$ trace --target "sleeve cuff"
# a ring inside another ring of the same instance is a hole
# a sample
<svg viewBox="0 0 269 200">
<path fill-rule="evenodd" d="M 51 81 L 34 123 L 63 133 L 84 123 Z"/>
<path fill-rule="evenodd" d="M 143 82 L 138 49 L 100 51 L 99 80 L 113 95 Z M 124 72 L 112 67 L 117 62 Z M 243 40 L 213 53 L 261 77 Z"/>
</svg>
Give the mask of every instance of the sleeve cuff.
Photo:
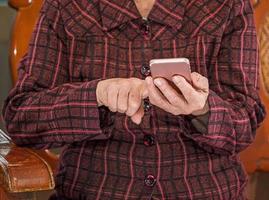
<svg viewBox="0 0 269 200">
<path fill-rule="evenodd" d="M 90 105 L 84 107 L 84 113 L 89 117 L 86 124 L 84 124 L 86 130 L 89 130 L 89 133 L 95 132 L 93 133 L 95 134 L 89 134 L 94 136 L 89 139 L 91 140 L 101 140 L 110 138 L 112 132 L 112 128 L 114 123 L 114 113 L 111 112 L 107 107 L 103 106 L 98 107 L 97 97 L 96 94 L 96 90 L 98 82 L 102 80 L 101 79 L 97 79 L 97 80 L 90 81 L 85 83 L 81 91 L 82 91 L 82 101 Z M 79 97 L 75 97 L 73 98 L 77 98 Z"/>
<path fill-rule="evenodd" d="M 208 97 L 208 103 L 209 111 L 206 113 L 202 115 L 196 115 L 198 116 L 192 115 L 188 115 L 187 118 L 199 133 L 207 134 L 213 129 L 215 133 L 216 132 L 220 131 L 221 127 L 221 123 L 216 123 L 214 122 L 220 121 L 224 118 L 224 114 L 226 109 L 224 108 L 223 101 L 214 91 L 210 90 Z"/>
<path fill-rule="evenodd" d="M 198 131 L 201 133 L 207 133 L 208 121 L 209 117 L 209 113 L 205 113 L 207 114 L 197 116 L 191 115 L 190 115 L 187 117 L 190 121 L 191 123 L 196 129 Z"/>
</svg>

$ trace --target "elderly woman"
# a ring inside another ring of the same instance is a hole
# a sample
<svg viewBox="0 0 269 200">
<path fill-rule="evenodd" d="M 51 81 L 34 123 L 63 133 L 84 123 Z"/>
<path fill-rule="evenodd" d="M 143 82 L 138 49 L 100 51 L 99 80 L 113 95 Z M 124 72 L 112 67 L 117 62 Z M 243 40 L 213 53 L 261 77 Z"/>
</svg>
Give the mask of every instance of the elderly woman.
<svg viewBox="0 0 269 200">
<path fill-rule="evenodd" d="M 56 192 L 50 199 L 104 199 L 183 199 L 187 200 L 204 199 L 236 200 L 245 199 L 244 192 L 247 180 L 246 175 L 237 155 L 253 141 L 257 128 L 264 118 L 265 112 L 258 95 L 259 79 L 259 59 L 252 7 L 250 0 L 222 0 L 216 1 L 194 0 L 127 0 L 123 1 L 117 0 L 45 0 L 26 55 L 21 61 L 19 68 L 19 80 L 7 99 L 3 112 L 9 134 L 17 145 L 35 148 L 50 148 L 64 146 L 56 179 Z M 191 83 L 177 75 L 173 77 L 173 85 L 163 78 L 152 79 L 149 63 L 150 59 L 177 58 L 188 58 L 191 66 Z"/>
</svg>

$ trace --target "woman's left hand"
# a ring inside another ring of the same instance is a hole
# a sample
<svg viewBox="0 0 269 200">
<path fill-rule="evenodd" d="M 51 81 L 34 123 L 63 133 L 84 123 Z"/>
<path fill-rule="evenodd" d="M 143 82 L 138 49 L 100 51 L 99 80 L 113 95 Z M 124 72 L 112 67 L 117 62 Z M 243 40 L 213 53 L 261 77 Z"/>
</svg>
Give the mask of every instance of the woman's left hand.
<svg viewBox="0 0 269 200">
<path fill-rule="evenodd" d="M 163 78 L 157 78 L 153 80 L 152 77 L 147 77 L 146 80 L 149 95 L 149 99 L 152 104 L 166 111 L 175 115 L 189 115 L 191 114 L 196 116 L 205 114 L 209 111 L 207 100 L 209 92 L 209 86 L 208 79 L 198 73 L 194 72 L 191 75 L 192 80 L 192 84 L 186 81 L 184 77 L 178 75 L 173 77 L 173 81 L 176 86 L 181 92 L 182 94 L 178 92 Z"/>
</svg>

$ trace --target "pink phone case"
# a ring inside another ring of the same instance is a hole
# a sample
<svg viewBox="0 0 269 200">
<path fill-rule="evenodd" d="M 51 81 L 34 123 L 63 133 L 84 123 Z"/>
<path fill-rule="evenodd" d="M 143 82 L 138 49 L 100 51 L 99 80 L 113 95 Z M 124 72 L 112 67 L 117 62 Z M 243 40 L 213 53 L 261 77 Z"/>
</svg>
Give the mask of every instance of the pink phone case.
<svg viewBox="0 0 269 200">
<path fill-rule="evenodd" d="M 175 75 L 180 75 L 184 77 L 187 81 L 191 83 L 191 72 L 189 60 L 186 58 L 169 58 L 167 59 L 154 59 L 150 61 L 150 66 L 151 74 L 153 78 L 162 77 L 167 79 L 168 80 L 172 81 L 172 77 Z"/>
</svg>

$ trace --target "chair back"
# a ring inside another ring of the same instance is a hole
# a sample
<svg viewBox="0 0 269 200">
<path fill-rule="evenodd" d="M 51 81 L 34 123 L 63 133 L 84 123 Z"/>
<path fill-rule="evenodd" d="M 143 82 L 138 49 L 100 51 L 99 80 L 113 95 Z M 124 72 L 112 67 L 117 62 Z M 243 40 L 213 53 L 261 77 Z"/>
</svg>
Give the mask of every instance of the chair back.
<svg viewBox="0 0 269 200">
<path fill-rule="evenodd" d="M 258 36 L 260 45 L 261 73 L 261 87 L 260 92 L 261 98 L 266 108 L 267 113 L 269 113 L 269 95 L 268 97 L 269 91 L 269 0 L 253 0 L 254 7 L 255 11 L 255 17 L 256 25 L 258 32 Z M 256 171 L 264 171 L 269 172 L 269 117 L 267 116 L 261 127 L 258 130 L 257 135 L 253 144 L 240 154 L 241 159 L 244 163 L 245 166 L 248 173 L 252 173 Z"/>
<path fill-rule="evenodd" d="M 35 24 L 38 18 L 40 9 L 42 5 L 43 0 L 9 0 L 9 5 L 17 10 L 17 13 L 13 27 L 11 37 L 11 43 L 9 55 L 10 66 L 11 68 L 12 78 L 13 84 L 16 82 L 17 78 L 17 68 L 20 60 L 27 50 L 29 41 Z"/>
</svg>

